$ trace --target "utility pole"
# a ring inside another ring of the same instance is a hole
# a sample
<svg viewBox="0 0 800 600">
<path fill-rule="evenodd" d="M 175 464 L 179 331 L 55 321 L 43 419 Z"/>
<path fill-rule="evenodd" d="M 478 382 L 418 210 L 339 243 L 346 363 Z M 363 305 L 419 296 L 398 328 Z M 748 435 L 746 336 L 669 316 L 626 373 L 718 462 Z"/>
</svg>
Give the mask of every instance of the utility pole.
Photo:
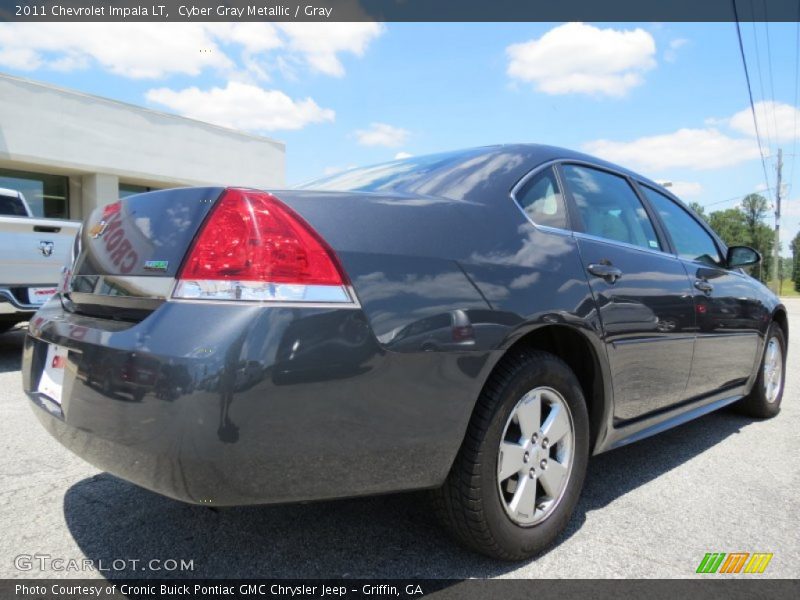
<svg viewBox="0 0 800 600">
<path fill-rule="evenodd" d="M 776 168 L 777 172 L 776 191 L 775 216 L 775 236 L 773 254 L 773 264 L 772 268 L 773 274 L 773 281 L 777 282 L 779 296 L 782 292 L 782 284 L 780 264 L 780 230 L 781 200 L 782 158 L 782 149 L 779 148 L 777 154 L 777 163 Z"/>
</svg>

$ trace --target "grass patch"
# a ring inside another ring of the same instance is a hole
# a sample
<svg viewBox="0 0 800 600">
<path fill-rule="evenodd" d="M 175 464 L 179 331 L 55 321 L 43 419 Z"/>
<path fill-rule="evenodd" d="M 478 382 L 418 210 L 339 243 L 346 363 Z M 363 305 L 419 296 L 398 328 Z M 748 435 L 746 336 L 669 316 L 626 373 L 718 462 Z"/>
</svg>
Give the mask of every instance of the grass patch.
<svg viewBox="0 0 800 600">
<path fill-rule="evenodd" d="M 770 281 L 767 286 L 776 293 L 783 297 L 800 297 L 800 292 L 796 291 L 794 286 L 794 282 L 790 279 L 784 279 L 782 282 L 782 288 L 779 288 L 776 281 Z"/>
</svg>

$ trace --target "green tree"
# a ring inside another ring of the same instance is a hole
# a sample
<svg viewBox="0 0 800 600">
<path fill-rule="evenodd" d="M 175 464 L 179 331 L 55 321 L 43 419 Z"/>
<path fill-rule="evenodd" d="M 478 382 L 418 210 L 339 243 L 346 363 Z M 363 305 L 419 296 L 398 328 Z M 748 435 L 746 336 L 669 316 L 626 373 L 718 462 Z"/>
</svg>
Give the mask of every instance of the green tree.
<svg viewBox="0 0 800 600">
<path fill-rule="evenodd" d="M 710 225 L 728 246 L 739 245 L 749 245 L 750 237 L 744 212 L 738 208 L 732 208 L 713 212 L 709 216 L 708 221 Z"/>
<path fill-rule="evenodd" d="M 756 231 L 759 225 L 765 222 L 768 212 L 769 207 L 767 199 L 759 194 L 748 194 L 742 201 L 740 208 L 744 214 L 748 229 L 751 233 L 751 238 L 755 239 L 756 235 Z"/>
<path fill-rule="evenodd" d="M 762 264 L 757 268 L 753 269 L 753 275 L 757 277 L 762 281 L 767 281 L 770 273 L 773 260 L 772 254 L 774 242 L 774 231 L 766 223 L 769 212 L 769 205 L 767 199 L 758 194 L 749 194 L 742 201 L 739 207 L 713 212 L 708 217 L 708 222 L 728 246 L 739 245 L 751 246 L 762 254 Z"/>
<path fill-rule="evenodd" d="M 688 205 L 695 213 L 707 222 L 708 222 L 709 218 L 705 211 L 703 206 L 696 202 L 690 202 Z"/>
<path fill-rule="evenodd" d="M 791 243 L 791 247 L 793 258 L 793 265 L 791 278 L 794 283 L 794 287 L 796 291 L 800 292 L 800 231 L 794 238 Z"/>
</svg>

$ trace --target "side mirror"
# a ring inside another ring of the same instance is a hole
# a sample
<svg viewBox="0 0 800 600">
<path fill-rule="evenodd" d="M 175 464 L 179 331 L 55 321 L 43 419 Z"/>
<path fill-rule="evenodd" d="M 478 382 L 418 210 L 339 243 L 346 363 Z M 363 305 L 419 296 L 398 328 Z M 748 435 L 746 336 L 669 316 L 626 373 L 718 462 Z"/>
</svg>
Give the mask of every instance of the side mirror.
<svg viewBox="0 0 800 600">
<path fill-rule="evenodd" d="M 749 266 L 757 264 L 761 261 L 762 258 L 759 252 L 750 247 L 744 246 L 733 246 L 728 248 L 726 261 L 729 268 L 736 268 Z"/>
</svg>

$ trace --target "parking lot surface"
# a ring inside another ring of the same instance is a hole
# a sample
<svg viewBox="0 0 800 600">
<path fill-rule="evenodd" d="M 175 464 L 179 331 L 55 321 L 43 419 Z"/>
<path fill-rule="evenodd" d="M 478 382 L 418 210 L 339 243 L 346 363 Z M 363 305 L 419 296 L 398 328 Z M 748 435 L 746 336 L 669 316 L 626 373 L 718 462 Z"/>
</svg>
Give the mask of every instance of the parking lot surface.
<svg viewBox="0 0 800 600">
<path fill-rule="evenodd" d="M 652 438 L 591 459 L 584 493 L 570 525 L 553 549 L 536 559 L 516 564 L 500 563 L 466 552 L 446 537 L 429 511 L 425 493 L 280 506 L 212 509 L 187 505 L 156 495 L 93 468 L 57 444 L 39 425 L 21 389 L 20 352 L 24 333 L 19 330 L 0 337 L 0 577 L 324 577 L 539 578 L 562 577 L 692 577 L 705 552 L 769 552 L 775 555 L 762 577 L 797 577 L 800 572 L 800 493 L 800 352 L 790 344 L 782 413 L 773 420 L 755 421 L 725 410 L 702 418 Z M 800 335 L 800 300 L 785 300 L 790 312 L 790 338 Z M 173 560 L 191 562 L 193 569 L 168 570 Z M 84 557 L 104 571 L 80 571 Z"/>
</svg>

